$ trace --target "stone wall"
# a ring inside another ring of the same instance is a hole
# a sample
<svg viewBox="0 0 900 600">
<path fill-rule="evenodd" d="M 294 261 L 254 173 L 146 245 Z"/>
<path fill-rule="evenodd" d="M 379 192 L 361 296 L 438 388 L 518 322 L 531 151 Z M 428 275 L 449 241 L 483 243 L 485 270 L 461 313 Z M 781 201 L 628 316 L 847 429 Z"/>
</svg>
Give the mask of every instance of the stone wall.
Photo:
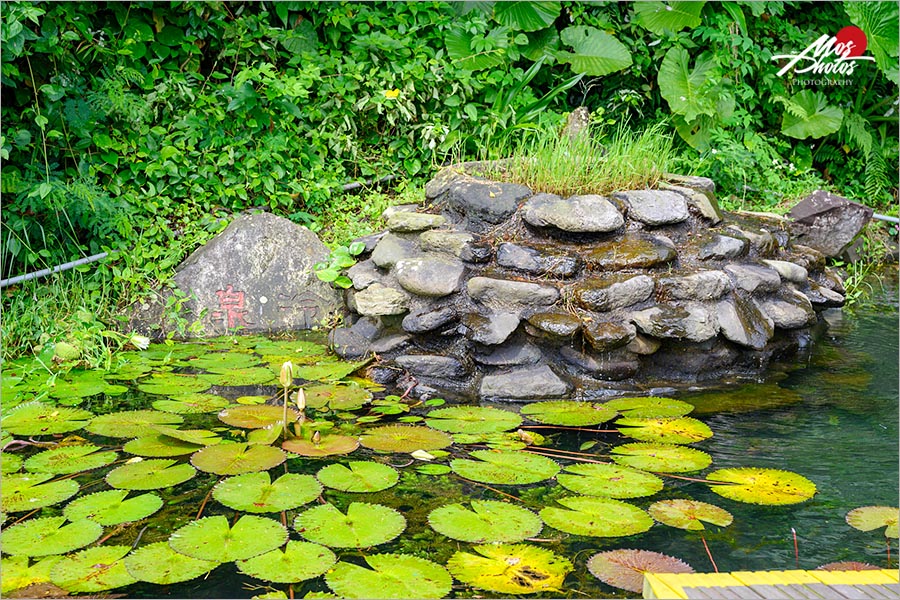
<svg viewBox="0 0 900 600">
<path fill-rule="evenodd" d="M 678 382 L 693 382 L 762 371 L 771 360 L 805 345 L 822 309 L 843 305 L 841 280 L 825 268 L 823 254 L 792 242 L 786 220 L 771 216 L 725 213 L 718 208 L 711 179 L 671 175 L 654 190 L 624 190 L 607 197 L 596 195 L 561 197 L 474 176 L 478 163 L 443 169 L 426 187 L 427 208 L 394 207 L 386 215 L 387 231 L 365 239 L 368 254 L 348 272 L 354 286 L 346 296 L 352 324 L 332 331 L 331 344 L 344 357 L 378 356 L 369 375 L 422 394 L 455 391 L 492 399 L 532 400 L 579 394 L 601 394 L 610 389 L 646 389 Z"/>
</svg>

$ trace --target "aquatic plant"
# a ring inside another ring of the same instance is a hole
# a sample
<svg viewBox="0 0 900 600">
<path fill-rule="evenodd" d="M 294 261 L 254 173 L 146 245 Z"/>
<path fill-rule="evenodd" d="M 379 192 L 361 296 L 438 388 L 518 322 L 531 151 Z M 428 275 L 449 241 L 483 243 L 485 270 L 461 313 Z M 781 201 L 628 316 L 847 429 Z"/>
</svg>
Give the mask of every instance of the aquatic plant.
<svg viewBox="0 0 900 600">
<path fill-rule="evenodd" d="M 644 573 L 691 573 L 695 570 L 689 565 L 678 559 L 659 553 L 645 550 L 625 549 L 620 549 L 596 554 L 589 559 L 587 565 L 590 572 L 600 580 L 614 587 L 641 594 L 643 588 Z"/>
</svg>

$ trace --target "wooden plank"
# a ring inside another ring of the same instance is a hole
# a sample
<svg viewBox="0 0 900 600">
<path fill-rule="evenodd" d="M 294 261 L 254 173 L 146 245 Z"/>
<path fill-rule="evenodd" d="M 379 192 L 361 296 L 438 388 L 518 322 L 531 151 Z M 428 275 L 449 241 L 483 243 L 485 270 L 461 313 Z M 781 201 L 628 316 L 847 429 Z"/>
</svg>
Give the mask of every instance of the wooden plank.
<svg viewBox="0 0 900 600">
<path fill-rule="evenodd" d="M 659 574 L 649 573 L 645 573 L 643 587 L 643 598 L 648 600 L 665 599 L 682 599 L 686 597 L 681 591 L 681 587 L 674 588 L 669 585 L 660 578 Z"/>
<path fill-rule="evenodd" d="M 800 600 L 822 600 L 823 596 L 819 595 L 811 589 L 807 587 L 806 583 L 796 583 L 792 584 L 781 584 L 774 586 L 789 595 L 789 597 Z"/>
<path fill-rule="evenodd" d="M 864 587 L 870 598 L 875 598 L 885 600 L 895 600 L 900 597 L 900 585 L 896 585 L 897 590 L 892 590 L 883 585 L 875 584 L 866 584 Z"/>
<path fill-rule="evenodd" d="M 743 600 L 759 600 L 766 597 L 760 596 L 757 592 L 749 588 L 737 586 L 685 586 L 684 590 L 688 599 Z"/>
<path fill-rule="evenodd" d="M 823 583 L 830 585 L 835 584 L 851 585 L 862 584 L 889 584 L 898 582 L 898 576 L 896 571 L 882 570 L 866 570 L 864 571 L 809 571 L 810 574 Z"/>
<path fill-rule="evenodd" d="M 834 591 L 851 600 L 866 600 L 874 598 L 865 591 L 868 586 L 864 585 L 857 586 L 845 584 L 834 584 L 829 587 Z"/>
</svg>

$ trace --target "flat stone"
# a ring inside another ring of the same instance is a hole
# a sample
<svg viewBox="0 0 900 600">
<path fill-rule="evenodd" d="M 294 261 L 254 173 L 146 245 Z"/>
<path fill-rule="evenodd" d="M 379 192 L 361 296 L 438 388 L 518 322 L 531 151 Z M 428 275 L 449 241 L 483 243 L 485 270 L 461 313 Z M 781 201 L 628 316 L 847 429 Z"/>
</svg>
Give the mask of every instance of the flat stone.
<svg viewBox="0 0 900 600">
<path fill-rule="evenodd" d="M 718 323 L 714 314 L 701 305 L 697 304 L 689 304 L 682 306 L 661 304 L 645 310 L 632 313 L 631 319 L 640 331 L 653 337 L 662 338 L 686 339 L 695 342 L 701 342 L 715 337 L 718 332 Z"/>
<path fill-rule="evenodd" d="M 537 275 L 547 275 L 560 278 L 570 277 L 577 273 L 581 260 L 576 256 L 561 253 L 550 246 L 533 247 L 509 243 L 502 243 L 497 251 L 496 262 L 501 266 Z"/>
<path fill-rule="evenodd" d="M 592 244 L 590 249 L 584 256 L 586 263 L 595 269 L 614 271 L 638 268 L 647 268 L 671 262 L 677 257 L 677 253 L 673 246 L 655 236 L 650 236 L 633 233 L 629 233 L 616 240 Z"/>
<path fill-rule="evenodd" d="M 654 338 L 637 333 L 634 338 L 625 347 L 626 350 L 638 355 L 651 355 L 658 351 L 661 345 L 661 341 Z"/>
<path fill-rule="evenodd" d="M 806 268 L 789 261 L 771 260 L 761 260 L 762 263 L 770 267 L 776 271 L 782 279 L 796 283 L 803 284 L 808 280 L 808 272 Z"/>
<path fill-rule="evenodd" d="M 522 185 L 509 183 L 487 182 L 470 179 L 454 181 L 448 188 L 447 199 L 449 206 L 462 214 L 472 218 L 492 224 L 498 224 L 512 216 L 516 211 L 521 202 L 532 195 L 532 190 Z"/>
<path fill-rule="evenodd" d="M 581 328 L 581 321 L 572 314 L 555 312 L 541 312 L 534 314 L 527 318 L 526 331 L 533 336 L 558 341 L 558 340 L 571 339 Z"/>
<path fill-rule="evenodd" d="M 652 226 L 680 223 L 688 219 L 689 215 L 686 198 L 682 195 L 671 191 L 661 190 L 636 190 L 630 191 L 616 192 L 615 196 L 625 201 L 628 208 L 628 217 Z"/>
<path fill-rule="evenodd" d="M 611 275 L 607 277 L 587 280 L 574 286 L 574 297 L 581 306 L 590 310 L 609 311 L 629 306 L 647 300 L 654 291 L 654 280 L 647 275 Z"/>
<path fill-rule="evenodd" d="M 333 329 L 329 334 L 328 339 L 330 347 L 341 357 L 347 359 L 356 359 L 364 356 L 371 350 L 370 346 L 382 331 L 381 321 L 376 318 L 362 317 L 349 327 L 341 327 Z"/>
<path fill-rule="evenodd" d="M 733 285 L 727 274 L 722 271 L 712 270 L 708 271 L 702 271 L 686 276 L 660 278 L 657 283 L 660 296 L 669 299 L 682 299 L 703 301 L 717 299 L 732 289 Z"/>
<path fill-rule="evenodd" d="M 802 292 L 785 289 L 779 293 L 778 297 L 765 300 L 760 305 L 761 310 L 773 321 L 775 326 L 784 329 L 794 329 L 808 326 L 814 324 L 817 318 L 810 301 Z"/>
<path fill-rule="evenodd" d="M 438 227 L 446 223 L 446 218 L 442 215 L 414 212 L 397 212 L 386 218 L 386 223 L 389 230 L 393 232 L 404 233 L 417 232 Z"/>
<path fill-rule="evenodd" d="M 672 185 L 664 183 L 660 183 L 659 189 L 671 191 L 678 193 L 684 196 L 689 206 L 694 208 L 703 217 L 710 221 L 712 225 L 717 224 L 723 220 L 723 215 L 719 207 L 714 193 L 699 189 L 695 189 L 685 186 Z"/>
<path fill-rule="evenodd" d="M 536 309 L 554 304 L 559 299 L 559 291 L 554 287 L 532 283 L 484 277 L 472 277 L 467 283 L 467 292 L 472 299 L 492 308 L 508 308 L 513 310 Z"/>
<path fill-rule="evenodd" d="M 384 236 L 378 243 L 372 253 L 371 259 L 378 267 L 389 269 L 393 267 L 397 261 L 408 258 L 413 258 L 419 254 L 419 250 L 417 245 L 414 241 L 389 233 Z"/>
<path fill-rule="evenodd" d="M 402 355 L 394 358 L 395 363 L 415 376 L 425 377 L 446 378 L 454 378 L 464 376 L 467 372 L 464 366 L 455 358 L 445 356 L 433 355 Z"/>
<path fill-rule="evenodd" d="M 412 312 L 404 317 L 401 325 L 404 330 L 411 333 L 422 333 L 436 330 L 453 321 L 457 318 L 458 314 L 456 308 L 452 306 L 445 306 L 435 308 L 430 306 Z"/>
<path fill-rule="evenodd" d="M 770 256 L 774 254 L 778 247 L 777 239 L 768 231 L 764 229 L 751 228 L 745 225 L 741 227 L 729 226 L 726 230 L 740 237 L 747 239 L 751 248 L 755 250 L 760 256 Z"/>
<path fill-rule="evenodd" d="M 576 233 L 604 233 L 613 231 L 623 226 L 624 217 L 608 199 L 598 195 L 578 195 L 563 199 L 556 195 L 543 193 L 534 196 L 523 207 L 522 217 L 528 223 L 537 227 L 554 227 L 564 231 Z"/>
<path fill-rule="evenodd" d="M 814 282 L 810 281 L 808 289 L 803 290 L 804 296 L 805 294 L 815 309 L 822 309 L 842 307 L 845 303 L 845 297 L 841 294 L 833 290 L 829 289 Z"/>
<path fill-rule="evenodd" d="M 596 378 L 614 381 L 619 381 L 633 376 L 640 370 L 640 363 L 637 356 L 626 351 L 606 352 L 597 356 L 582 352 L 570 347 L 564 347 L 559 351 L 564 360 L 590 375 Z"/>
<path fill-rule="evenodd" d="M 698 258 L 702 260 L 724 260 L 736 258 L 745 254 L 749 246 L 749 241 L 741 238 L 723 235 L 715 235 L 701 246 L 698 253 Z"/>
<path fill-rule="evenodd" d="M 397 315 L 407 311 L 409 298 L 403 291 L 376 283 L 355 294 L 354 299 L 356 310 L 360 315 L 374 316 Z"/>
<path fill-rule="evenodd" d="M 442 297 L 459 291 L 465 270 L 462 262 L 438 253 L 427 253 L 418 257 L 398 260 L 395 265 L 394 272 L 400 285 L 406 290 L 419 296 L 434 297 Z"/>
<path fill-rule="evenodd" d="M 357 263 L 348 269 L 347 274 L 356 290 L 361 290 L 365 289 L 374 283 L 379 282 L 383 276 L 371 259 Z"/>
<path fill-rule="evenodd" d="M 364 248 L 363 254 L 368 254 L 372 252 L 377 244 L 386 233 L 386 231 L 383 231 L 360 237 L 352 240 L 351 244 L 356 243 L 362 243 Z"/>
<path fill-rule="evenodd" d="M 420 234 L 419 241 L 422 250 L 449 254 L 463 260 L 471 260 L 472 256 L 472 252 L 471 245 L 475 238 L 472 234 L 466 232 L 462 232 L 442 230 L 429 230 Z"/>
<path fill-rule="evenodd" d="M 477 353 L 473 355 L 474 360 L 479 363 L 484 365 L 501 367 L 506 366 L 517 366 L 537 363 L 542 357 L 542 352 L 537 346 L 527 343 L 509 343 L 503 345 L 488 353 Z"/>
<path fill-rule="evenodd" d="M 567 393 L 569 386 L 546 365 L 519 368 L 503 373 L 485 375 L 482 379 L 480 390 L 480 396 L 485 399 L 490 398 L 523 400 L 559 397 Z"/>
<path fill-rule="evenodd" d="M 465 337 L 473 341 L 486 345 L 497 345 L 506 341 L 519 325 L 520 319 L 517 314 L 506 312 L 496 312 L 485 315 L 477 313 L 467 313 L 461 317 L 462 332 Z"/>
<path fill-rule="evenodd" d="M 873 213 L 871 208 L 826 191 L 818 190 L 811 194 L 791 209 L 789 215 L 794 221 L 791 230 L 796 242 L 816 249 L 828 257 L 837 257 L 847 248 L 866 226 Z"/>
<path fill-rule="evenodd" d="M 711 179 L 706 177 L 696 176 L 688 176 L 676 174 L 667 174 L 663 177 L 669 182 L 689 188 L 714 194 L 716 190 L 716 183 Z"/>
<path fill-rule="evenodd" d="M 425 186 L 425 196 L 427 200 L 432 200 L 442 195 L 448 191 L 453 184 L 469 178 L 464 171 L 455 165 L 455 166 L 446 167 L 439 170 L 432 179 L 427 182 Z"/>
<path fill-rule="evenodd" d="M 774 323 L 768 316 L 763 313 L 752 298 L 745 298 L 739 294 L 735 294 L 730 298 L 716 304 L 716 314 L 722 336 L 735 343 L 756 350 L 762 350 L 774 334 Z"/>
<path fill-rule="evenodd" d="M 386 336 L 375 341 L 369 347 L 370 351 L 374 353 L 381 354 L 391 352 L 409 343 L 412 338 L 409 334 L 399 333 Z"/>
<path fill-rule="evenodd" d="M 732 276 L 735 286 L 752 294 L 773 292 L 777 290 L 781 287 L 781 278 L 776 270 L 771 268 L 759 265 L 749 264 L 733 264 L 725 267 L 725 271 Z"/>
<path fill-rule="evenodd" d="M 594 350 L 600 352 L 612 350 L 629 344 L 636 337 L 636 329 L 634 325 L 628 322 L 620 321 L 592 321 L 584 326 L 583 331 L 584 338 Z"/>
</svg>

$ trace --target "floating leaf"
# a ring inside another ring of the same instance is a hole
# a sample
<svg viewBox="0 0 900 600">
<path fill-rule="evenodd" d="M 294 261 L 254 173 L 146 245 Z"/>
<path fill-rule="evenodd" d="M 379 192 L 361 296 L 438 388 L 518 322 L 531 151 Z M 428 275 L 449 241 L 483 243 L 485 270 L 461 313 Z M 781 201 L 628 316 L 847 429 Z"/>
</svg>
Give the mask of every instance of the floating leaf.
<svg viewBox="0 0 900 600">
<path fill-rule="evenodd" d="M 86 549 L 66 557 L 56 563 L 51 570 L 51 579 L 52 583 L 70 592 L 97 592 L 127 586 L 138 581 L 127 572 L 123 559 L 132 547 L 123 545 L 121 546 L 102 546 Z"/>
<path fill-rule="evenodd" d="M 649 514 L 657 521 L 669 526 L 687 530 L 701 531 L 705 529 L 703 522 L 707 522 L 720 527 L 726 527 L 732 523 L 733 517 L 728 511 L 713 505 L 699 501 L 684 499 L 674 499 L 655 502 L 648 509 Z"/>
<path fill-rule="evenodd" d="M 64 402 L 69 399 L 79 399 L 101 394 L 111 395 L 124 393 L 128 389 L 122 386 L 110 384 L 103 377 L 102 372 L 94 371 L 72 371 L 63 378 L 57 379 L 50 388 L 49 395 L 60 400 L 64 403 L 74 404 L 78 402 Z"/>
<path fill-rule="evenodd" d="M 428 516 L 429 525 L 439 533 L 453 539 L 477 544 L 492 543 L 509 543 L 521 541 L 539 534 L 543 525 L 539 517 L 528 510 L 505 502 L 472 500 L 470 510 L 461 504 L 451 504 L 442 506 L 430 512 Z"/>
<path fill-rule="evenodd" d="M 24 462 L 21 456 L 7 452 L 0 452 L 0 471 L 4 475 L 15 473 L 20 470 Z"/>
<path fill-rule="evenodd" d="M 312 365 L 307 365 L 295 367 L 294 371 L 294 375 L 299 378 L 311 381 L 334 381 L 342 379 L 356 371 L 365 365 L 369 361 L 353 362 L 346 362 L 331 361 L 327 362 L 322 362 Z"/>
<path fill-rule="evenodd" d="M 160 435 L 190 444 L 201 446 L 207 446 L 216 445 L 223 440 L 215 433 L 208 430 L 184 430 L 158 425 L 150 425 L 150 429 L 155 431 Z"/>
<path fill-rule="evenodd" d="M 254 347 L 254 351 L 261 355 L 284 355 L 289 356 L 296 364 L 297 356 L 323 356 L 328 354 L 328 350 L 325 346 L 311 342 L 301 340 L 287 341 L 266 340 L 259 343 Z"/>
<path fill-rule="evenodd" d="M 316 439 L 302 439 L 296 438 L 287 440 L 282 443 L 282 448 L 292 453 L 304 456 L 317 457 L 348 454 L 359 448 L 359 440 L 354 437 L 339 435 L 327 435 L 321 435 Z"/>
<path fill-rule="evenodd" d="M 225 398 L 212 394 L 182 394 L 184 395 L 174 396 L 167 400 L 157 400 L 152 405 L 156 410 L 178 414 L 192 414 L 216 412 L 228 406 L 231 403 Z"/>
<path fill-rule="evenodd" d="M 169 539 L 169 545 L 175 551 L 200 560 L 227 562 L 248 559 L 273 550 L 283 545 L 288 540 L 288 532 L 279 522 L 263 517 L 244 515 L 230 528 L 227 517 L 221 516 L 205 517 L 190 523 L 173 532 Z"/>
<path fill-rule="evenodd" d="M 471 453 L 470 455 L 481 460 L 456 459 L 452 460 L 450 465 L 452 470 L 460 476 L 479 482 L 493 484 L 520 485 L 534 483 L 548 479 L 559 473 L 560 466 L 552 460 L 542 456 L 520 452 L 508 451 L 479 450 Z"/>
<path fill-rule="evenodd" d="M 400 452 L 409 453 L 419 450 L 431 451 L 441 449 L 449 446 L 453 443 L 453 439 L 445 433 L 423 426 L 394 424 L 370 429 L 360 439 L 360 443 L 365 447 L 384 452 Z"/>
<path fill-rule="evenodd" d="M 253 367 L 259 365 L 260 359 L 254 355 L 242 352 L 235 352 L 211 352 L 190 360 L 186 362 L 186 365 L 194 369 L 199 369 L 214 372 L 221 372 L 236 369 L 241 369 Z"/>
<path fill-rule="evenodd" d="M 704 423 L 696 419 L 687 417 L 679 418 L 623 418 L 616 421 L 617 428 L 623 435 L 647 442 L 655 443 L 686 444 L 697 442 L 707 439 L 713 435 L 709 427 Z"/>
<path fill-rule="evenodd" d="M 561 531 L 578 535 L 601 537 L 616 537 L 632 535 L 649 530 L 653 524 L 652 518 L 644 511 L 633 505 L 613 499 L 581 496 L 559 498 L 557 502 L 567 508 L 546 507 L 540 511 L 540 516 L 546 524 Z"/>
<path fill-rule="evenodd" d="M 194 444 L 175 439 L 171 437 L 160 434 L 153 434 L 130 440 L 123 446 L 123 450 L 128 453 L 146 457 L 166 457 L 179 456 L 192 453 L 204 447 L 203 445 Z"/>
<path fill-rule="evenodd" d="M 610 464 L 574 464 L 565 468 L 565 472 L 558 475 L 557 480 L 561 486 L 569 490 L 583 495 L 604 496 L 615 498 L 632 498 L 652 495 L 663 489 L 663 481 L 654 475 L 629 467 Z"/>
<path fill-rule="evenodd" d="M 3 478 L 0 494 L 3 512 L 15 512 L 31 510 L 53 505 L 63 501 L 78 493 L 80 487 L 78 483 L 72 479 L 66 479 L 46 483 L 54 477 L 51 473 L 40 474 L 24 473 L 8 475 Z"/>
<path fill-rule="evenodd" d="M 223 480 L 214 487 L 213 496 L 217 501 L 235 510 L 253 513 L 278 512 L 296 508 L 317 498 L 322 493 L 322 487 L 314 476 L 287 473 L 272 482 L 268 472 L 243 474 Z"/>
<path fill-rule="evenodd" d="M 284 428 L 282 423 L 279 422 L 260 429 L 256 429 L 248 432 L 246 438 L 247 443 L 252 444 L 270 445 L 276 442 L 282 435 Z"/>
<path fill-rule="evenodd" d="M 694 573 L 693 567 L 677 559 L 660 553 L 644 550 L 620 549 L 596 554 L 590 558 L 587 564 L 589 571 L 597 578 L 611 586 L 637 593 L 642 593 L 645 573 Z"/>
<path fill-rule="evenodd" d="M 196 468 L 202 471 L 223 475 L 236 475 L 267 470 L 283 463 L 286 459 L 286 455 L 281 449 L 273 447 L 243 443 L 231 443 L 205 447 L 192 455 L 191 462 Z"/>
<path fill-rule="evenodd" d="M 900 511 L 897 507 L 881 506 L 867 506 L 854 509 L 847 513 L 846 518 L 847 523 L 854 528 L 863 531 L 871 531 L 882 527 L 886 527 L 884 535 L 890 538 L 898 538 L 898 514 Z"/>
<path fill-rule="evenodd" d="M 597 403 L 559 400 L 561 401 L 546 401 L 533 403 L 525 406 L 520 410 L 522 414 L 537 422 L 554 425 L 582 427 L 596 425 L 611 420 L 617 416 L 616 411 L 603 404 Z"/>
<path fill-rule="evenodd" d="M 305 387 L 304 392 L 308 408 L 319 409 L 327 407 L 333 410 L 355 410 L 360 408 L 373 398 L 371 392 L 354 383 L 355 384 L 325 384 Z"/>
<path fill-rule="evenodd" d="M 76 521 L 64 526 L 67 518 L 59 516 L 31 519 L 4 529 L 3 534 L 3 553 L 11 555 L 44 556 L 68 553 L 88 545 L 99 539 L 103 531 L 102 526 L 95 522 L 87 520 Z"/>
<path fill-rule="evenodd" d="M 218 413 L 218 418 L 226 424 L 237 427 L 253 429 L 264 428 L 284 420 L 284 408 L 270 405 L 243 405 L 224 409 Z M 287 408 L 287 422 L 296 422 L 299 418 L 299 413 L 291 408 Z"/>
<path fill-rule="evenodd" d="M 158 511 L 163 505 L 162 499 L 157 495 L 150 493 L 139 495 L 126 500 L 128 490 L 108 490 L 84 496 L 72 501 L 64 507 L 63 514 L 72 522 L 84 519 L 91 520 L 105 526 L 109 526 L 138 521 L 147 517 Z"/>
<path fill-rule="evenodd" d="M 543 592 L 558 592 L 562 590 L 565 576 L 574 569 L 570 561 L 546 549 L 524 544 L 514 545 L 480 545 L 473 548 L 477 555 L 467 552 L 456 552 L 447 563 L 448 569 L 455 578 L 462 582 L 478 588 L 503 594 L 525 594 Z"/>
<path fill-rule="evenodd" d="M 506 431 L 517 428 L 522 422 L 520 415 L 510 411 L 490 407 L 474 406 L 455 406 L 439 409 L 429 412 L 426 419 L 427 425 L 441 431 L 452 433 L 490 433 Z"/>
<path fill-rule="evenodd" d="M 239 369 L 230 369 L 226 371 L 197 375 L 196 377 L 210 385 L 215 386 L 248 386 L 269 384 L 275 381 L 276 377 L 271 369 L 266 367 L 250 367 Z"/>
<path fill-rule="evenodd" d="M 607 408 L 617 411 L 624 417 L 637 418 L 680 417 L 686 415 L 694 410 L 694 406 L 686 402 L 668 398 L 656 397 L 649 397 L 618 398 L 610 400 L 604 404 Z"/>
<path fill-rule="evenodd" d="M 427 464 L 425 465 L 418 466 L 414 469 L 421 474 L 435 476 L 444 475 L 452 472 L 449 466 L 440 464 Z"/>
<path fill-rule="evenodd" d="M 83 428 L 94 415 L 88 411 L 72 408 L 56 407 L 37 402 L 29 402 L 5 411 L 0 420 L 0 426 L 3 430 L 13 434 L 26 436 L 45 435 L 71 432 Z"/>
<path fill-rule="evenodd" d="M 50 583 L 50 569 L 63 557 L 58 555 L 52 555 L 41 559 L 29 567 L 29 558 L 25 556 L 3 556 L 0 560 L 0 572 L 3 576 L 0 580 L 0 591 L 5 597 L 9 592 L 42 583 Z"/>
<path fill-rule="evenodd" d="M 254 395 L 250 396 L 241 396 L 235 399 L 236 403 L 244 405 L 256 405 L 263 404 L 269 400 L 270 396 L 258 395 Z"/>
<path fill-rule="evenodd" d="M 153 370 L 153 366 L 146 362 L 129 362 L 118 365 L 113 371 L 106 372 L 103 376 L 105 379 L 122 380 L 126 380 L 133 381 L 145 375 Z"/>
<path fill-rule="evenodd" d="M 746 467 L 722 469 L 709 473 L 706 478 L 714 482 L 723 482 L 723 484 L 710 484 L 712 491 L 726 498 L 737 501 L 765 505 L 780 505 L 800 503 L 813 497 L 816 492 L 816 485 L 806 478 L 793 472 L 771 469 Z"/>
<path fill-rule="evenodd" d="M 110 464 L 115 461 L 118 456 L 117 452 L 109 451 L 98 452 L 102 448 L 92 445 L 77 445 L 75 446 L 64 446 L 44 451 L 29 458 L 25 463 L 26 470 L 37 473 L 70 474 L 99 468 Z"/>
<path fill-rule="evenodd" d="M 406 519 L 397 511 L 382 505 L 356 502 L 350 504 L 345 515 L 332 504 L 319 505 L 304 512 L 297 516 L 294 522 L 294 528 L 310 541 L 331 547 L 346 548 L 364 548 L 388 542 L 402 533 L 406 526 Z"/>
<path fill-rule="evenodd" d="M 140 547 L 124 558 L 127 572 L 138 580 L 161 585 L 168 585 L 191 580 L 207 573 L 220 564 L 218 560 L 199 560 L 175 551 L 165 542 L 159 542 Z"/>
<path fill-rule="evenodd" d="M 249 559 L 238 561 L 237 566 L 240 571 L 250 576 L 267 581 L 279 583 L 293 583 L 317 577 L 328 571 L 337 560 L 333 552 L 329 549 L 321 545 L 300 541 L 289 540 L 284 549 L 279 548 Z"/>
<path fill-rule="evenodd" d="M 332 464 L 320 469 L 316 476 L 323 485 L 335 489 L 346 492 L 375 492 L 390 488 L 399 481 L 399 474 L 396 469 L 386 465 L 370 461 L 350 461 L 346 466 L 338 463 Z"/>
<path fill-rule="evenodd" d="M 452 587 L 452 578 L 445 568 L 431 561 L 413 556 L 398 554 L 381 554 L 363 557 L 371 569 L 347 562 L 339 562 L 326 575 L 326 582 L 331 589 L 342 598 L 373 598 L 394 599 L 417 598 L 442 598 L 450 592 Z"/>
<path fill-rule="evenodd" d="M 178 415 L 163 412 L 147 410 L 137 410 L 135 411 L 125 411 L 107 414 L 96 417 L 87 425 L 86 430 L 94 434 L 118 438 L 136 438 L 148 433 L 149 425 L 153 424 L 160 425 L 177 425 L 183 423 L 183 418 Z"/>
<path fill-rule="evenodd" d="M 199 378 L 195 375 L 168 373 L 156 373 L 139 383 L 137 387 L 140 391 L 150 394 L 156 394 L 168 396 L 189 393 L 196 393 L 203 392 L 212 387 L 210 383 Z"/>
<path fill-rule="evenodd" d="M 178 463 L 174 460 L 158 459 L 150 459 L 123 465 L 109 472 L 106 477 L 107 483 L 114 488 L 130 490 L 147 490 L 173 487 L 194 477 L 196 471 L 191 465 L 184 463 Z"/>
<path fill-rule="evenodd" d="M 703 451 L 688 447 L 670 444 L 630 443 L 614 447 L 611 451 L 611 457 L 616 463 L 647 471 L 671 473 L 698 471 L 708 467 L 712 461 L 711 456 Z"/>
</svg>

